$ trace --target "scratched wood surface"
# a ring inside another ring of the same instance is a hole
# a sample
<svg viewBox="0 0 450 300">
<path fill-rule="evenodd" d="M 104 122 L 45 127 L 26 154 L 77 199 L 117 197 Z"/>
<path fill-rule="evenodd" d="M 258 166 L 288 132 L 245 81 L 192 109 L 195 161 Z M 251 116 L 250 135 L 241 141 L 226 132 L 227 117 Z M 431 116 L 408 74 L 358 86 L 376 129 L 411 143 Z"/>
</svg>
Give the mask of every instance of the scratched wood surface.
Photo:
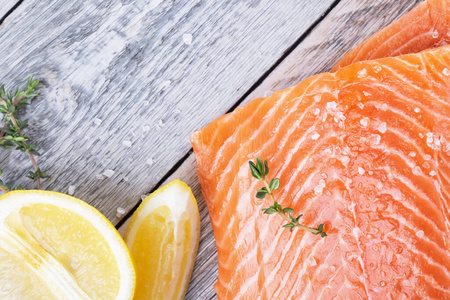
<svg viewBox="0 0 450 300">
<path fill-rule="evenodd" d="M 333 66 L 346 52 L 369 36 L 387 25 L 421 2 L 420 0 L 410 0 L 401 2 L 385 0 L 381 1 L 363 0 L 359 1 L 343 0 L 335 7 L 330 12 L 312 31 L 266 78 L 258 87 L 244 99 L 241 106 L 256 98 L 270 94 L 276 90 L 285 88 L 298 83 L 303 79 L 314 74 L 330 71 Z M 202 229 L 198 256 L 187 294 L 185 299 L 216 299 L 213 287 L 218 275 L 217 264 L 217 256 L 212 229 L 207 213 L 206 205 L 200 189 L 200 185 L 195 175 L 195 158 L 192 153 L 186 160 L 171 176 L 167 181 L 168 182 L 174 179 L 182 179 L 190 185 L 198 202 L 202 220 Z M 119 230 L 124 231 L 127 226 L 126 222 Z"/>
<path fill-rule="evenodd" d="M 308 0 L 286 1 L 280 6 L 276 0 L 185 1 L 140 0 L 136 1 L 71 1 L 55 0 L 49 1 L 25 0 L 9 17 L 0 34 L 0 77 L 8 87 L 21 83 L 30 73 L 43 80 L 43 89 L 24 117 L 30 120 L 29 136 L 38 144 L 43 155 L 37 159 L 40 167 L 53 177 L 42 184 L 45 189 L 67 193 L 71 185 L 75 196 L 95 206 L 115 224 L 121 220 L 116 215 L 117 208 L 121 207 L 128 211 L 135 206 L 190 149 L 188 138 L 193 131 L 226 112 L 282 55 L 329 7 L 334 0 L 312 1 Z M 22 182 L 30 189 L 34 184 L 22 179 L 31 166 L 27 157 L 21 153 L 3 151 L 0 159 L 4 181 L 17 184 Z"/>
<path fill-rule="evenodd" d="M 166 183 L 178 177 L 190 185 L 198 201 L 202 223 L 199 252 L 186 299 L 215 299 L 213 285 L 217 278 L 217 255 L 207 210 L 195 172 L 195 158 L 192 154 L 185 157 L 180 167 L 172 168 L 190 149 L 187 139 L 189 134 L 225 112 L 246 94 L 241 105 L 255 98 L 292 85 L 310 75 L 328 70 L 348 50 L 366 37 L 380 29 L 420 2 L 416 0 L 393 1 L 350 0 L 330 1 L 288 1 L 276 9 L 273 1 L 238 1 L 225 5 L 210 5 L 200 2 L 185 6 L 161 1 L 152 1 L 143 9 L 89 2 L 58 6 L 56 0 L 49 5 L 26 0 L 10 17 L 33 16 L 33 11 L 46 11 L 44 26 L 31 30 L 11 20 L 0 30 L 0 43 L 20 32 L 28 32 L 20 41 L 11 42 L 11 47 L 26 48 L 17 54 L 0 49 L 13 65 L 0 67 L 0 76 L 8 83 L 19 83 L 30 71 L 45 79 L 43 95 L 36 100 L 27 116 L 33 120 L 31 134 L 44 148 L 43 166 L 58 177 L 47 182 L 46 188 L 66 192 L 69 185 L 76 185 L 75 195 L 96 206 L 116 224 L 121 220 L 114 215 L 118 205 L 130 209 L 167 174 Z M 25 157 L 2 154 L 0 162 L 15 172 L 10 179 L 14 182 L 23 176 L 24 169 L 17 171 L 16 163 L 27 164 Z M 262 82 L 257 81 L 316 20 L 320 21 L 286 58 L 265 76 Z M 47 37 L 33 38 L 34 33 L 55 25 L 64 26 Z M 183 33 L 193 34 L 192 44 L 188 45 L 183 42 Z M 97 179 L 106 170 L 116 171 L 111 178 Z M 132 147 L 127 147 L 123 141 L 132 141 Z M 119 230 L 126 230 L 126 222 Z M 255 82 L 260 84 L 249 90 Z M 327 11 L 323 19 L 318 18 Z"/>
</svg>

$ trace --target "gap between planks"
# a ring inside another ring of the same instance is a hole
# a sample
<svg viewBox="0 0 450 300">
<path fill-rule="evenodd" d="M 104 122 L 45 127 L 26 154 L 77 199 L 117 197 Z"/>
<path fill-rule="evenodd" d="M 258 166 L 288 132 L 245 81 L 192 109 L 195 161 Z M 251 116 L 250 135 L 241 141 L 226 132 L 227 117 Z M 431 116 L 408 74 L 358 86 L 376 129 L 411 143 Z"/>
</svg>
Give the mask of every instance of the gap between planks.
<svg viewBox="0 0 450 300">
<path fill-rule="evenodd" d="M 3 2 L 0 8 L 0 28 L 1 28 L 3 24 L 12 13 L 15 10 L 22 4 L 24 0 L 6 0 L 4 4 Z"/>
<path fill-rule="evenodd" d="M 203 1 L 134 1 L 90 2 L 84 3 L 53 0 L 49 3 L 36 0 L 23 1 L 6 21 L 0 38 L 5 51 L 3 57 L 6 64 L 0 69 L 6 85 L 16 85 L 31 73 L 42 79 L 43 87 L 39 96 L 32 109 L 25 110 L 24 118 L 29 118 L 31 135 L 42 151 L 39 165 L 53 177 L 43 182 L 43 188 L 66 193 L 69 184 L 76 187 L 74 196 L 94 206 L 115 224 L 121 219 L 116 217 L 118 207 L 124 207 L 126 211 L 135 206 L 142 194 L 147 194 L 191 147 L 188 140 L 189 135 L 229 110 L 258 77 L 271 67 L 303 32 L 330 7 L 334 0 L 307 0 L 283 2 L 281 6 L 274 0 L 227 1 L 222 3 Z M 19 182 L 28 171 L 28 166 L 19 154 L 7 152 L 0 158 L 0 162 L 5 164 L 9 182 Z M 183 33 L 192 33 L 196 38 L 187 44 L 181 39 Z M 26 188 L 32 187 L 31 183 L 25 182 Z"/>
<path fill-rule="evenodd" d="M 243 103 L 269 76 L 302 42 L 326 17 L 338 4 L 342 0 L 335 0 L 325 12 L 315 21 L 311 25 L 283 54 L 257 81 L 246 91 L 226 113 L 229 113 L 233 111 Z M 193 153 L 193 149 L 191 147 L 188 152 L 170 169 L 148 194 L 152 193 L 164 185 L 170 182 L 169 178 L 182 166 Z M 122 235 L 129 222 L 129 219 L 143 201 L 141 199 L 117 224 L 116 227 Z"/>
</svg>

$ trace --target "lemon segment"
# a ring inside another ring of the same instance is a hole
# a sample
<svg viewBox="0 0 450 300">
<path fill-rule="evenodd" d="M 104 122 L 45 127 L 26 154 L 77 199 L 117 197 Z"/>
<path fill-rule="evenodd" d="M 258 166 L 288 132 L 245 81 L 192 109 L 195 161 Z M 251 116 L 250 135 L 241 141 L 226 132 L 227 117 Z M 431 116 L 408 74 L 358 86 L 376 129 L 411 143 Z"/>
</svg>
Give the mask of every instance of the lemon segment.
<svg viewBox="0 0 450 300">
<path fill-rule="evenodd" d="M 66 195 L 53 192 L 35 191 L 13 191 L 0 197 L 0 299 L 132 299 L 134 291 L 135 279 L 134 269 L 130 255 L 121 237 L 109 221 L 94 208 L 80 200 Z"/>
<path fill-rule="evenodd" d="M 199 241 L 200 227 L 200 219 L 196 201 L 189 187 L 183 182 L 177 180 L 172 182 L 148 196 L 142 203 L 133 215 L 125 235 L 125 241 L 135 262 L 137 278 L 135 296 L 135 300 L 146 299 L 171 300 L 184 298 L 195 261 Z"/>
</svg>

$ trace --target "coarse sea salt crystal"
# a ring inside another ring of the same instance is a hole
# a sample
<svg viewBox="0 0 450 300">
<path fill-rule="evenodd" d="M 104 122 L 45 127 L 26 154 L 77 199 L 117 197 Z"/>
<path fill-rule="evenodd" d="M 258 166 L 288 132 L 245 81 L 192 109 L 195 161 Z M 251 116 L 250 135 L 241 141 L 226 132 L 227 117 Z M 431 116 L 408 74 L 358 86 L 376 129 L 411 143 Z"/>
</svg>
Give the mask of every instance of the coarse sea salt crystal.
<svg viewBox="0 0 450 300">
<path fill-rule="evenodd" d="M 127 147 L 131 147 L 132 146 L 132 142 L 127 140 L 123 140 L 125 141 L 122 141 L 123 145 Z"/>
<path fill-rule="evenodd" d="M 382 122 L 378 128 L 378 130 L 379 132 L 384 134 L 385 133 L 387 129 L 387 125 L 386 122 Z"/>
<path fill-rule="evenodd" d="M 334 101 L 330 101 L 332 102 L 328 102 L 326 105 L 326 109 L 329 110 L 335 110 L 337 107 L 337 103 Z"/>
<path fill-rule="evenodd" d="M 424 231 L 422 230 L 420 230 L 416 232 L 416 236 L 420 238 L 422 238 L 424 235 Z"/>
<path fill-rule="evenodd" d="M 369 176 L 370 175 L 373 175 L 373 171 L 368 171 Z"/>
<path fill-rule="evenodd" d="M 370 96 L 371 94 L 371 93 L 364 91 L 363 92 L 364 96 Z"/>
<path fill-rule="evenodd" d="M 120 218 L 121 217 L 126 213 L 126 210 L 123 208 L 122 207 L 118 207 L 116 211 L 116 217 Z"/>
<path fill-rule="evenodd" d="M 365 108 L 364 107 L 364 104 L 362 103 L 358 103 L 357 106 L 361 109 Z"/>
<path fill-rule="evenodd" d="M 326 184 L 324 180 L 322 178 L 319 182 L 319 183 L 314 189 L 315 194 L 318 194 L 319 195 L 323 193 L 323 189 L 325 188 Z"/>
<path fill-rule="evenodd" d="M 384 102 L 381 106 L 381 110 L 383 111 L 387 111 L 388 107 L 389 106 L 385 103 Z"/>
<path fill-rule="evenodd" d="M 376 145 L 380 144 L 381 140 L 381 136 L 377 134 L 373 134 L 372 136 L 371 134 L 371 140 L 370 138 L 371 144 L 372 142 L 375 146 Z"/>
<path fill-rule="evenodd" d="M 145 133 L 146 132 L 150 131 L 150 126 L 146 125 L 144 125 L 142 129 Z"/>
<path fill-rule="evenodd" d="M 364 175 L 365 174 L 365 170 L 361 167 L 358 167 L 358 172 L 360 175 Z"/>
<path fill-rule="evenodd" d="M 319 107 L 318 109 L 317 107 L 314 112 L 314 115 L 319 115 L 320 111 Z"/>
<path fill-rule="evenodd" d="M 428 146 L 434 150 L 439 150 L 441 144 L 440 139 L 435 136 L 434 133 L 429 132 L 429 133 L 426 134 L 427 138 L 426 142 Z"/>
<path fill-rule="evenodd" d="M 98 118 L 94 118 L 94 122 L 93 120 L 94 124 L 99 125 L 101 125 L 102 121 L 102 120 Z"/>
<path fill-rule="evenodd" d="M 446 68 L 444 68 L 442 72 L 445 76 L 449 76 L 450 74 L 450 70 Z"/>
<path fill-rule="evenodd" d="M 146 162 L 148 165 L 153 165 L 154 162 L 152 158 L 148 158 Z"/>
<path fill-rule="evenodd" d="M 184 43 L 187 45 L 191 45 L 192 43 L 193 38 L 192 34 L 188 34 L 187 33 L 183 34 L 182 38 Z"/>
<path fill-rule="evenodd" d="M 342 156 L 341 161 L 344 166 L 347 167 L 348 163 L 350 162 L 350 158 L 347 156 Z"/>
<path fill-rule="evenodd" d="M 115 173 L 115 171 L 110 169 L 109 169 L 105 171 L 104 170 L 103 175 L 109 178 L 113 176 Z"/>
<path fill-rule="evenodd" d="M 434 30 L 432 34 L 433 39 L 434 38 L 438 38 L 439 36 L 439 32 L 436 30 Z"/>
<path fill-rule="evenodd" d="M 99 180 L 103 180 L 105 177 L 101 174 L 96 174 L 95 177 Z"/>
<path fill-rule="evenodd" d="M 414 157 L 416 156 L 416 153 L 415 152 L 411 152 L 410 151 L 409 156 Z"/>
<path fill-rule="evenodd" d="M 318 94 L 313 97 L 313 98 L 315 102 L 319 102 L 321 100 L 321 96 L 322 95 Z"/>
<path fill-rule="evenodd" d="M 360 120 L 360 124 L 365 127 L 368 125 L 368 118 L 365 117 Z"/>
<path fill-rule="evenodd" d="M 321 135 L 316 132 L 314 132 L 311 137 L 313 140 L 317 140 L 320 136 Z"/>
<path fill-rule="evenodd" d="M 424 159 L 427 161 L 431 160 L 432 156 L 427 154 L 425 156 L 424 154 Z"/>
<path fill-rule="evenodd" d="M 432 176 L 436 176 L 437 173 L 433 170 L 429 172 L 429 175 Z"/>
<path fill-rule="evenodd" d="M 364 68 L 362 69 L 361 70 L 357 72 L 359 78 L 362 78 L 367 76 L 367 74 L 368 74 L 366 69 Z"/>
<path fill-rule="evenodd" d="M 416 107 L 415 109 L 414 107 L 414 112 L 416 113 L 420 113 L 421 109 L 420 111 L 420 108 Z"/>
<path fill-rule="evenodd" d="M 102 166 L 107 166 L 111 161 L 111 159 L 105 158 L 104 157 L 101 161 Z"/>
<path fill-rule="evenodd" d="M 412 171 L 413 174 L 417 176 L 421 174 L 421 168 L 419 166 L 415 166 Z"/>
<path fill-rule="evenodd" d="M 274 91 L 270 90 L 266 90 L 263 95 L 263 97 L 267 97 L 273 94 Z"/>
<path fill-rule="evenodd" d="M 75 187 L 76 188 L 74 185 L 70 185 L 68 189 L 68 193 L 69 195 L 73 195 L 75 191 Z"/>
<path fill-rule="evenodd" d="M 171 85 L 171 81 L 170 80 L 166 80 L 162 82 L 161 85 L 162 88 L 169 87 Z"/>
</svg>

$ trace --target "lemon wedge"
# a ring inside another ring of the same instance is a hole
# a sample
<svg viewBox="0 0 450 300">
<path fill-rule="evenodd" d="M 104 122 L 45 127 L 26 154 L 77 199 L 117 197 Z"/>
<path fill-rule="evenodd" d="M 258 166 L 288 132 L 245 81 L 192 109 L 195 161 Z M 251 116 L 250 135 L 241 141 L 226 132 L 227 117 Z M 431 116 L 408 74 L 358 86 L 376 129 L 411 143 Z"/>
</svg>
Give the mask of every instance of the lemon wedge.
<svg viewBox="0 0 450 300">
<path fill-rule="evenodd" d="M 43 191 L 14 191 L 0 196 L 0 299 L 132 299 L 135 285 L 135 274 L 132 260 L 124 242 L 110 222 L 94 208 L 80 200 L 60 193 Z"/>
<path fill-rule="evenodd" d="M 169 299 L 183 299 L 187 289 L 194 264 L 199 242 L 200 226 L 200 219 L 196 201 L 189 187 L 179 180 L 175 180 L 148 196 L 142 203 L 133 215 L 125 235 L 125 241 L 130 250 L 135 263 L 137 279 L 135 295 L 135 300 L 146 299 L 156 299 L 160 300 Z"/>
</svg>

